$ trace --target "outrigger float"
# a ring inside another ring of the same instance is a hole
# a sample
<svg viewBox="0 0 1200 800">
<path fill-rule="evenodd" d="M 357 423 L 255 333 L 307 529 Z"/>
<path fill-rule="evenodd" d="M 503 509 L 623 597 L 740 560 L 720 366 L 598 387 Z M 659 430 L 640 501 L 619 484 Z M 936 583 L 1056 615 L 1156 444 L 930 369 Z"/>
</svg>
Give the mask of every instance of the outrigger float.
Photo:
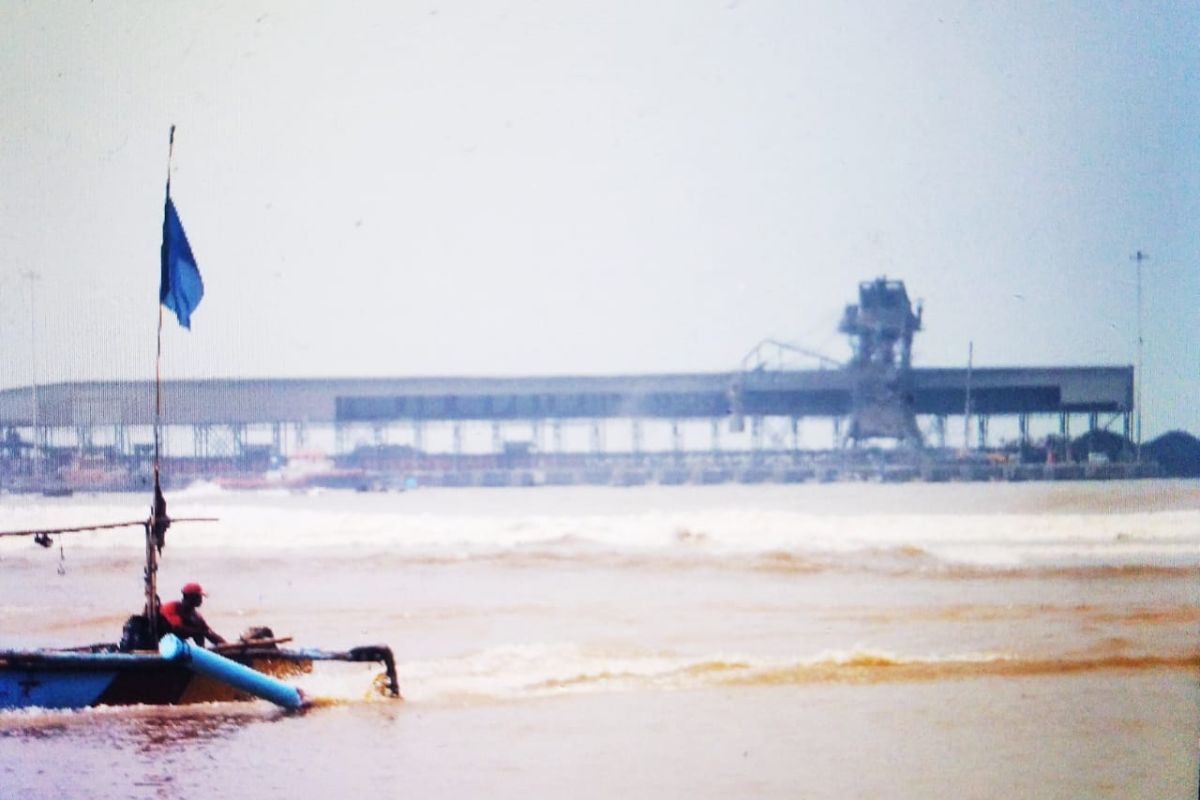
<svg viewBox="0 0 1200 800">
<path fill-rule="evenodd" d="M 291 638 L 276 638 L 270 628 L 252 628 L 238 640 L 206 650 L 177 639 L 161 616 L 157 585 L 158 559 L 164 549 L 167 529 L 175 522 L 212 522 L 211 518 L 169 518 L 160 480 L 161 376 L 162 306 L 170 308 L 185 328 L 190 328 L 190 314 L 204 293 L 197 265 L 170 197 L 170 163 L 175 127 L 171 127 L 163 236 L 156 373 L 154 496 L 148 519 L 76 527 L 0 532 L 0 537 L 24 536 L 49 549 L 53 536 L 88 531 L 143 527 L 145 539 L 144 604 L 142 613 L 131 616 L 124 625 L 120 641 L 58 649 L 0 650 L 0 710 L 33 708 L 76 709 L 106 705 L 166 705 L 266 699 L 288 709 L 302 708 L 308 701 L 300 691 L 279 679 L 311 672 L 315 661 L 378 662 L 386 670 L 375 682 L 386 695 L 401 697 L 393 654 L 387 645 L 360 646 L 343 651 L 281 648 Z"/>
</svg>

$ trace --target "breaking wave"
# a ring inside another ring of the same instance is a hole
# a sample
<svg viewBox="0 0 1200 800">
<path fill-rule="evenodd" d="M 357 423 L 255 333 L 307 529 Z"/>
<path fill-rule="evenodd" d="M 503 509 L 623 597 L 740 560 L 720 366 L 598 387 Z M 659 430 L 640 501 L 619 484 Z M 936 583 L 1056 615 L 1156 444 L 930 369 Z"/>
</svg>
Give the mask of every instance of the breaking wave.
<svg viewBox="0 0 1200 800">
<path fill-rule="evenodd" d="M 361 501 L 346 494 L 294 497 L 255 493 L 245 498 L 200 485 L 173 497 L 172 514 L 177 517 L 217 517 L 219 522 L 176 523 L 167 536 L 170 549 L 196 555 L 237 553 L 262 558 L 286 553 L 289 560 L 308 558 L 403 564 L 451 565 L 479 561 L 517 569 L 565 562 L 614 569 L 742 570 L 781 575 L 841 570 L 967 578 L 998 574 L 1007 577 L 1147 577 L 1200 574 L 1200 509 L 1178 509 L 1124 513 L 860 513 L 809 513 L 799 510 L 729 506 L 640 510 L 635 513 L 526 513 L 509 508 L 474 512 L 470 501 L 433 511 L 407 505 L 405 494 Z M 146 510 L 138 497 L 76 498 L 68 503 L 17 502 L 0 507 L 0 529 L 17 530 L 141 519 Z M 141 528 L 60 535 L 50 555 L 93 553 L 100 568 L 125 569 L 140 556 Z M 46 561 L 47 553 L 23 538 L 0 539 L 0 557 L 9 569 Z M 475 496 L 467 491 L 442 497 L 469 500 Z"/>
<path fill-rule="evenodd" d="M 1134 626 L 1200 624 L 1200 606 L 1184 604 L 1157 606 L 1110 607 L 1085 603 L 1069 604 L 1038 603 L 1034 604 L 1011 603 L 1000 605 L 977 605 L 963 604 L 944 606 L 928 606 L 897 608 L 881 608 L 841 609 L 828 615 L 829 620 L 892 624 L 908 622 L 1022 622 L 1037 618 L 1068 620 L 1083 624 L 1110 624 Z"/>
<path fill-rule="evenodd" d="M 864 648 L 823 652 L 810 657 L 791 660 L 720 655 L 693 657 L 670 654 L 600 654 L 570 645 L 528 645 L 495 648 L 459 657 L 401 664 L 399 669 L 411 688 L 405 694 L 412 701 L 445 704 L 470 704 L 594 692 L 671 691 L 709 688 L 825 684 L 866 684 L 958 680 L 1000 676 L 1009 677 L 1075 674 L 1108 671 L 1182 670 L 1200 671 L 1200 651 L 1178 655 L 1094 653 L 1076 656 L 1030 657 L 1006 654 L 976 653 L 942 656 L 911 656 Z"/>
</svg>

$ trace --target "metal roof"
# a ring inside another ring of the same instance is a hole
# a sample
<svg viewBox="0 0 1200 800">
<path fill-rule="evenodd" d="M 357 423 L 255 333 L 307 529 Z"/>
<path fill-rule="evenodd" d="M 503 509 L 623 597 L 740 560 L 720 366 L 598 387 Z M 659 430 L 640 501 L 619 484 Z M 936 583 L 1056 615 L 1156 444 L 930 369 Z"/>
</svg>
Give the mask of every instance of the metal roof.
<svg viewBox="0 0 1200 800">
<path fill-rule="evenodd" d="M 732 391 L 737 385 L 746 415 L 829 416 L 848 413 L 853 376 L 845 370 L 758 371 L 743 372 L 604 376 L 218 379 L 168 381 L 163 384 L 164 423 L 182 425 L 288 423 L 321 423 L 399 419 L 476 419 L 626 417 L 711 417 L 728 413 Z M 981 414 L 1088 412 L 1130 412 L 1133 407 L 1133 367 L 991 367 L 971 370 L 972 409 Z M 38 425 L 71 427 L 153 424 L 155 387 L 151 381 L 59 383 L 37 386 Z M 961 414 L 965 403 L 966 369 L 912 369 L 915 411 L 919 414 Z M 0 390 L 0 426 L 28 426 L 33 421 L 33 387 Z"/>
</svg>

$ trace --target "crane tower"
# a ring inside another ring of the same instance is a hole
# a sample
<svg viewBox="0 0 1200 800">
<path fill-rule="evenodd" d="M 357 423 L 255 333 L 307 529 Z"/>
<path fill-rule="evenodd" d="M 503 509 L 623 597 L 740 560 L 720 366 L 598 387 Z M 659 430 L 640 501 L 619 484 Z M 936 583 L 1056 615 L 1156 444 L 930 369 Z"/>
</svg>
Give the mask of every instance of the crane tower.
<svg viewBox="0 0 1200 800">
<path fill-rule="evenodd" d="M 846 369 L 852 373 L 852 401 L 847 440 L 853 444 L 874 438 L 891 438 L 904 445 L 921 448 L 922 437 L 915 418 L 911 371 L 911 348 L 913 335 L 921 329 L 921 307 L 914 312 L 903 281 L 891 281 L 881 277 L 859 283 L 859 302 L 846 307 L 838 330 L 850 337 L 853 355 Z"/>
</svg>

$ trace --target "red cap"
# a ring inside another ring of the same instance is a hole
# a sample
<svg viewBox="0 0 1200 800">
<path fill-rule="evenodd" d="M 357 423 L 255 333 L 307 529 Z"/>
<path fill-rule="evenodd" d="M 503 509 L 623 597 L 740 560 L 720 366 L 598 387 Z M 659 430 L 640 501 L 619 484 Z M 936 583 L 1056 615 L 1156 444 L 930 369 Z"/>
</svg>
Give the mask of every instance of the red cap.
<svg viewBox="0 0 1200 800">
<path fill-rule="evenodd" d="M 193 582 L 185 584 L 182 588 L 181 593 L 185 595 L 193 594 L 205 596 L 205 595 L 200 584 Z"/>
</svg>

